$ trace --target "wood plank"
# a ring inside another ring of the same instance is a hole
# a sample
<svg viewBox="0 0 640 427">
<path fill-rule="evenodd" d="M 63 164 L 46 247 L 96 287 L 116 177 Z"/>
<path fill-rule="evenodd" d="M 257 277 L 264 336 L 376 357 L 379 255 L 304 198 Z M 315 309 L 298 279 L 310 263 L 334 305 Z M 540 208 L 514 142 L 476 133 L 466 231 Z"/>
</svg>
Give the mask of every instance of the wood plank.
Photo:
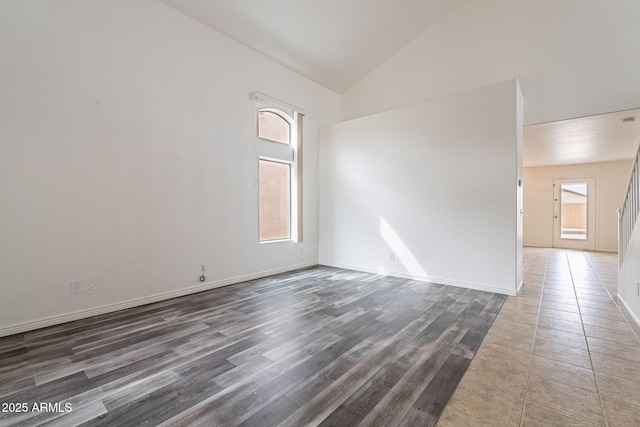
<svg viewBox="0 0 640 427">
<path fill-rule="evenodd" d="M 225 287 L 0 339 L 0 402 L 58 402 L 74 404 L 72 413 L 46 413 L 0 414 L 0 425 L 199 425 L 345 425 L 368 424 L 384 425 L 400 421 L 426 423 L 435 422 L 506 298 L 500 295 L 404 279 L 318 266 Z"/>
</svg>

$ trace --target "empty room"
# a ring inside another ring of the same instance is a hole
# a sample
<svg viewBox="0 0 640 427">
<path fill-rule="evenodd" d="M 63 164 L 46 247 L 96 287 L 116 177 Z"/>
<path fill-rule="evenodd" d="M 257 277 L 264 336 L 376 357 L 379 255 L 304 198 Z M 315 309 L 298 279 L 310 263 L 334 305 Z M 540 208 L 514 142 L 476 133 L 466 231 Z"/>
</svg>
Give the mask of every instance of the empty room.
<svg viewBox="0 0 640 427">
<path fill-rule="evenodd" d="M 640 37 L 640 4 L 635 0 L 351 0 L 324 2 L 301 0 L 0 0 L 0 426 L 194 426 L 398 426 L 640 426 L 640 183 L 640 59 L 635 48 Z"/>
</svg>

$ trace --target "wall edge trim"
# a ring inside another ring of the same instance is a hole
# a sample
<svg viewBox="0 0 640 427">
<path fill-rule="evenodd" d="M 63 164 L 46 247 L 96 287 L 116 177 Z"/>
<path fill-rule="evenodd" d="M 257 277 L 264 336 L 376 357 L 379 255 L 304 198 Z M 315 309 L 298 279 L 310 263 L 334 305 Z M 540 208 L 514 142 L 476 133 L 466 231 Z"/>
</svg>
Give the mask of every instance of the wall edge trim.
<svg viewBox="0 0 640 427">
<path fill-rule="evenodd" d="M 637 325 L 639 328 L 640 326 L 640 318 L 637 316 L 635 314 L 620 293 L 617 293 L 617 296 L 620 301 L 627 311 L 629 315 L 632 319 Z"/>
<path fill-rule="evenodd" d="M 438 278 L 429 276 L 416 275 L 408 273 L 380 269 L 376 269 L 362 266 L 354 265 L 326 260 L 319 260 L 318 265 L 340 268 L 376 274 L 386 276 L 396 277 L 420 281 L 464 288 L 495 293 L 512 296 L 516 296 L 516 293 L 508 293 L 505 289 L 496 287 L 489 285 L 477 283 L 460 281 L 442 278 Z"/>
<path fill-rule="evenodd" d="M 12 335 L 31 331 L 91 317 L 149 304 L 227 286 L 286 272 L 318 265 L 318 260 L 311 260 L 306 262 L 229 278 L 205 283 L 199 285 L 130 300 L 99 307 L 93 308 L 16 324 L 4 327 L 0 327 L 0 337 Z"/>
</svg>

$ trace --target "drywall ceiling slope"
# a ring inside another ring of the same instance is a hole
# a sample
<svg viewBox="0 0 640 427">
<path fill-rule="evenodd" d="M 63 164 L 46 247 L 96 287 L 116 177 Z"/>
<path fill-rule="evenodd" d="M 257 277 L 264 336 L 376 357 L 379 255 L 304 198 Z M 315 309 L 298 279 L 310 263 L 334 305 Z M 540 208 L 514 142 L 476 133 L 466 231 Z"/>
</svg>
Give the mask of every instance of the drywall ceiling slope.
<svg viewBox="0 0 640 427">
<path fill-rule="evenodd" d="M 326 87 L 340 93 L 370 72 L 465 1 L 461 0 L 343 0 L 308 1 L 292 0 L 269 1 L 254 0 L 159 0 L 175 9 L 269 57 Z"/>
<path fill-rule="evenodd" d="M 632 159 L 636 152 L 640 143 L 640 109 L 636 109 L 587 117 L 528 126 L 524 126 L 524 137 L 523 150 L 525 167 L 588 163 Z"/>
<path fill-rule="evenodd" d="M 466 1 L 342 94 L 342 119 L 346 120 L 411 104 L 447 94 L 515 78 L 519 80 L 525 100 L 524 121 L 526 125 L 550 122 L 640 107 L 640 56 L 636 53 L 640 34 L 640 0 L 585 1 L 581 0 L 479 0 Z"/>
</svg>

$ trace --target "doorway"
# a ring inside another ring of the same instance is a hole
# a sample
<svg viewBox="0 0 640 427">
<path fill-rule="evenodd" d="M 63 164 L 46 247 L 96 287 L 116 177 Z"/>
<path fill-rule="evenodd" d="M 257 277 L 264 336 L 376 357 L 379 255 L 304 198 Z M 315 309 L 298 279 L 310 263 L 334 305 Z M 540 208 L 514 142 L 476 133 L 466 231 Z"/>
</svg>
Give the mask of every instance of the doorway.
<svg viewBox="0 0 640 427">
<path fill-rule="evenodd" d="M 560 178 L 554 179 L 553 245 L 553 247 L 571 249 L 596 250 L 596 178 L 592 177 L 585 178 Z"/>
</svg>

